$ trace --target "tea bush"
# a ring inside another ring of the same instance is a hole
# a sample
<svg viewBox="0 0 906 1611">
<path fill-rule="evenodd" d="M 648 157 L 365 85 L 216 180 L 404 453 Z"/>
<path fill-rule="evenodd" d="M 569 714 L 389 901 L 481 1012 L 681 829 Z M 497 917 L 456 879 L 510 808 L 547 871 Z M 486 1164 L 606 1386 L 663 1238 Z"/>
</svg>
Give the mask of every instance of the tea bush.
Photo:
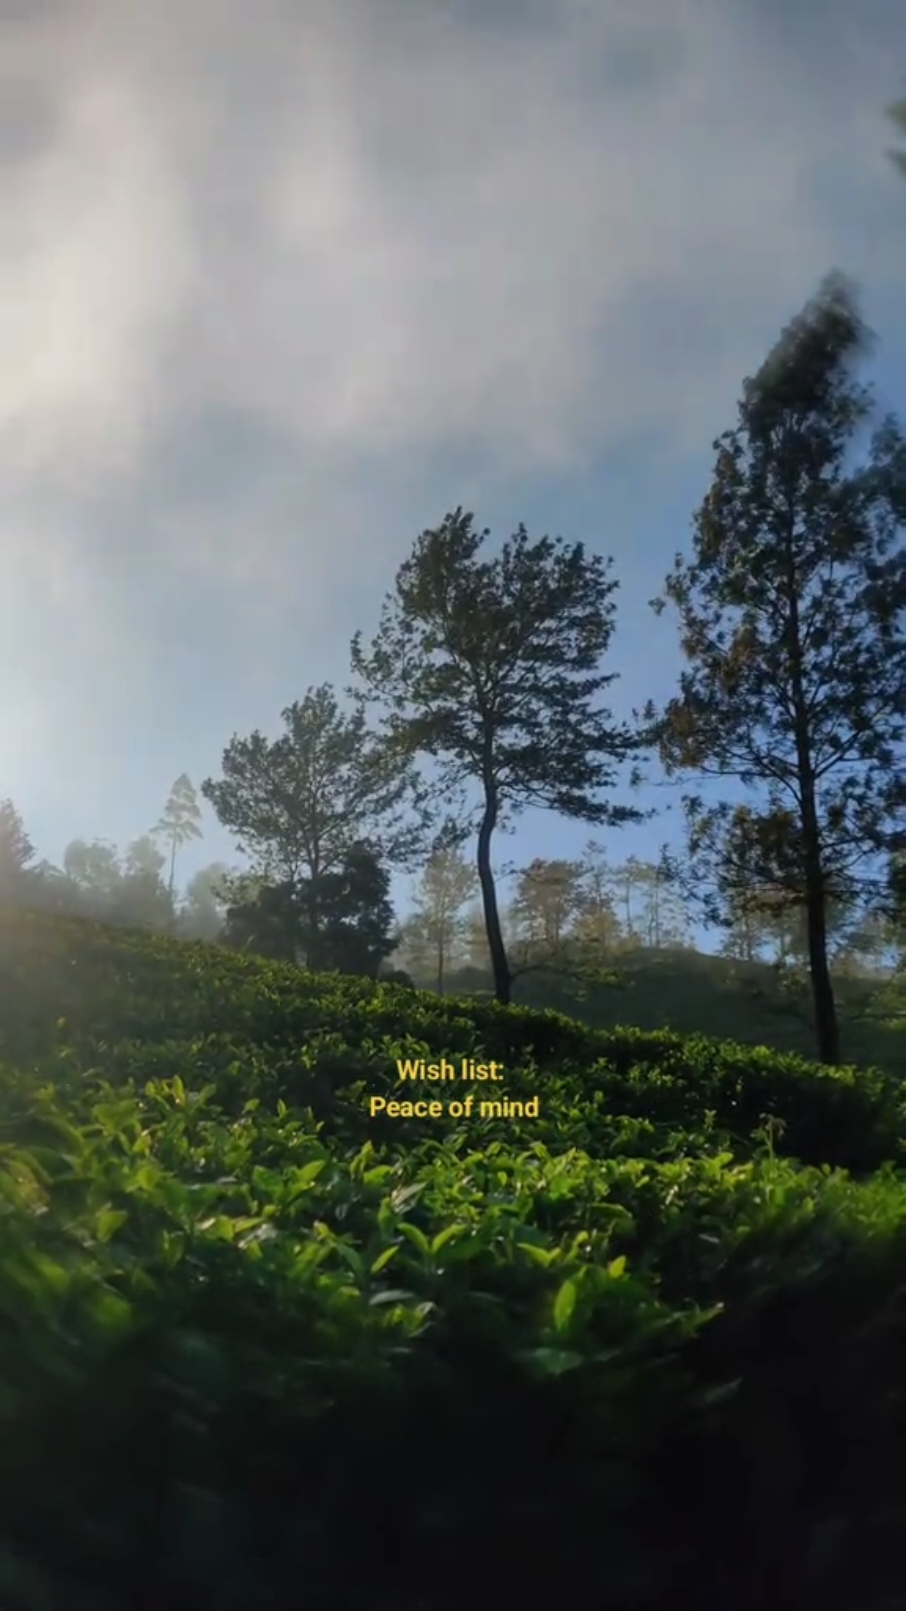
<svg viewBox="0 0 906 1611">
<path fill-rule="evenodd" d="M 219 950 L 44 918 L 0 916 L 0 1603 L 16 1608 L 166 1606 L 450 1611 L 470 1605 L 626 1608 L 831 1606 L 864 1611 L 900 1603 L 906 1488 L 904 1459 L 906 1194 L 900 1168 L 906 1124 L 897 1083 L 874 1070 L 829 1070 L 748 1048 L 661 1033 L 594 1032 L 552 1014 L 438 999 L 403 986 L 308 974 Z M 507 1097 L 540 1097 L 538 1118 L 404 1119 L 369 1116 L 370 1095 L 401 1095 L 396 1058 L 502 1060 Z"/>
</svg>

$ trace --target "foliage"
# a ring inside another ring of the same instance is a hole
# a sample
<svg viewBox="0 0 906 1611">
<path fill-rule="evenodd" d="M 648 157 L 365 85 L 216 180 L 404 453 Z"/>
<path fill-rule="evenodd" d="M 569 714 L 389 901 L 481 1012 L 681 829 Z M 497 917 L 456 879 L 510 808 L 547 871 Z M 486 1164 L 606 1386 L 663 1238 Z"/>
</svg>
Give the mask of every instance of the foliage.
<svg viewBox="0 0 906 1611">
<path fill-rule="evenodd" d="M 611 1029 L 627 1021 L 646 1029 L 670 1029 L 684 1034 L 699 1033 L 808 1057 L 813 1056 L 814 1036 L 807 974 L 801 966 L 760 961 L 747 962 L 727 955 L 708 955 L 679 945 L 656 949 L 624 945 L 615 953 L 609 966 L 602 965 L 596 978 L 582 975 L 577 956 L 575 968 L 526 974 L 519 982 L 519 1003 L 525 1006 L 558 1011 L 595 1028 Z M 903 972 L 876 973 L 840 966 L 836 982 L 843 1046 L 847 1063 L 880 1067 L 906 1080 L 906 1044 L 889 1004 L 902 988 Z M 448 994 L 486 995 L 492 991 L 486 960 L 484 967 L 462 968 L 450 976 Z"/>
<path fill-rule="evenodd" d="M 344 973 L 376 977 L 382 965 L 398 945 L 399 937 L 394 928 L 394 915 L 390 895 L 390 880 L 388 871 L 368 845 L 358 844 L 351 847 L 341 868 L 326 877 L 322 898 L 322 911 L 324 915 L 324 965 Z"/>
<path fill-rule="evenodd" d="M 457 507 L 436 529 L 423 532 L 397 575 L 394 592 L 384 601 L 378 633 L 367 653 L 357 633 L 352 641 L 352 665 L 367 699 L 382 705 L 387 736 L 401 755 L 425 754 L 438 764 L 438 792 L 448 799 L 465 785 L 477 785 L 482 796 L 475 854 L 497 999 L 509 1000 L 512 977 L 501 927 L 490 851 L 494 832 L 527 806 L 542 806 L 571 817 L 614 826 L 640 819 L 640 811 L 601 797 L 614 789 L 620 764 L 637 755 L 641 740 L 597 701 L 617 676 L 599 669 L 613 633 L 617 582 L 609 574 L 611 561 L 546 536 L 532 543 L 522 524 L 493 560 L 479 557 L 490 532 L 475 530 L 473 515 Z"/>
<path fill-rule="evenodd" d="M 86 842 L 82 839 L 75 839 L 66 846 L 63 857 L 63 872 L 66 877 L 86 898 L 86 905 L 96 905 L 96 915 L 102 915 L 105 904 L 113 899 L 119 886 L 121 875 L 119 854 L 115 846 L 105 841 Z"/>
<path fill-rule="evenodd" d="M 10 799 L 0 801 L 0 901 L 5 902 L 15 901 L 29 884 L 29 870 L 35 853 L 21 816 Z"/>
<path fill-rule="evenodd" d="M 501 925 L 508 953 L 513 990 L 524 1000 L 524 980 L 542 972 L 580 987 L 609 976 L 617 953 L 644 940 L 654 948 L 682 943 L 686 925 L 669 861 L 663 850 L 657 863 L 630 856 L 623 864 L 610 865 L 602 846 L 592 841 L 576 861 L 536 858 L 526 867 L 503 866 L 503 877 L 516 877 L 515 894 L 501 911 Z M 430 863 L 415 913 L 402 924 L 402 954 L 420 983 L 444 993 L 438 982 L 465 966 L 483 970 L 489 958 L 483 914 L 472 909 L 459 915 L 452 898 L 462 899 L 475 880 L 457 850 L 447 851 Z M 427 941 L 433 936 L 443 967 L 439 968 Z M 450 866 L 458 881 L 455 888 L 446 867 Z"/>
<path fill-rule="evenodd" d="M 203 837 L 200 826 L 201 814 L 196 791 L 187 774 L 183 773 L 178 777 L 173 785 L 161 818 L 151 833 L 162 837 L 170 852 L 169 876 L 167 889 L 170 927 L 175 926 L 176 915 L 175 898 L 175 863 L 178 850 L 191 841 Z"/>
<path fill-rule="evenodd" d="M 252 871 L 260 883 L 284 892 L 269 899 L 282 906 L 283 920 L 304 903 L 306 925 L 305 953 L 310 966 L 321 966 L 323 909 L 326 899 L 324 880 L 343 871 L 349 856 L 365 841 L 374 854 L 403 862 L 419 847 L 425 822 L 417 781 L 410 762 L 402 762 L 368 727 L 361 707 L 343 712 L 331 687 L 325 683 L 283 711 L 284 734 L 272 742 L 257 731 L 247 738 L 234 737 L 222 756 L 223 778 L 205 781 L 200 788 L 222 823 L 237 835 L 238 848 L 252 859 Z"/>
<path fill-rule="evenodd" d="M 510 910 L 526 955 L 539 948 L 555 956 L 562 948 L 563 942 L 580 909 L 581 900 L 579 890 L 580 864 L 563 859 L 534 858 L 530 864 L 520 870 L 515 893 Z"/>
<path fill-rule="evenodd" d="M 257 881 L 228 908 L 223 936 L 226 944 L 279 960 L 312 963 L 310 948 L 312 910 L 317 912 L 317 966 L 322 970 L 332 970 L 375 977 L 382 963 L 397 946 L 399 936 L 393 932 L 393 911 L 389 894 L 389 873 L 367 844 L 351 844 L 340 867 L 322 874 L 317 882 L 304 878 L 275 885 Z M 242 879 L 234 887 L 242 892 Z"/>
<path fill-rule="evenodd" d="M 706 806 L 699 795 L 686 797 L 690 831 L 690 883 L 709 881 L 729 910 L 764 897 L 804 913 L 819 1055 L 831 1062 L 840 1055 L 835 1005 L 828 967 L 828 926 L 831 903 L 848 909 L 869 884 L 873 857 L 898 845 L 895 827 L 905 798 L 898 753 L 906 732 L 906 552 L 899 538 L 906 513 L 906 443 L 890 418 L 876 428 L 863 463 L 852 459 L 872 412 L 871 393 L 850 374 L 867 341 L 849 287 L 833 276 L 783 336 L 755 378 L 745 383 L 737 427 L 719 438 L 713 483 L 696 517 L 693 561 L 678 555 L 657 608 L 669 599 L 679 611 L 686 669 L 658 724 L 660 751 L 666 767 L 737 780 L 762 796 L 758 804 Z"/>
<path fill-rule="evenodd" d="M 41 889 L 29 903 L 40 908 L 85 916 L 123 925 L 165 929 L 169 924 L 171 907 L 167 889 L 161 876 L 165 861 L 150 833 L 130 843 L 122 857 L 114 845 L 104 841 L 87 842 L 79 839 L 70 842 L 64 852 L 62 871 L 46 869 L 41 880 Z"/>
<path fill-rule="evenodd" d="M 437 1611 L 497 1601 L 582 1608 L 601 1573 L 614 1611 L 664 1611 L 680 1602 L 713 1611 L 735 1601 L 776 1607 L 780 1583 L 803 1604 L 880 1608 L 898 1585 L 905 1486 L 900 1408 L 906 1384 L 898 1274 L 906 1251 L 906 1196 L 899 1170 L 906 1127 L 899 1084 L 872 1070 L 825 1069 L 763 1051 L 666 1033 L 596 1032 L 553 1014 L 438 998 L 380 982 L 317 975 L 204 946 L 28 914 L 0 917 L 0 1594 L 8 1605 L 259 1607 L 336 1607 Z M 539 1120 L 372 1121 L 367 1096 L 397 1087 L 396 1058 L 464 1054 L 504 1060 L 507 1093 L 542 1096 Z"/>
<path fill-rule="evenodd" d="M 227 880 L 230 876 L 228 867 L 222 862 L 215 862 L 197 870 L 188 881 L 177 914 L 177 931 L 180 937 L 213 941 L 221 935 L 227 907 Z"/>
<path fill-rule="evenodd" d="M 463 911 L 464 904 L 475 890 L 476 880 L 475 870 L 465 859 L 458 844 L 449 844 L 435 849 L 427 860 L 413 894 L 412 912 L 401 927 L 400 944 L 402 955 L 418 971 L 430 970 L 433 986 L 443 995 L 447 972 L 457 961 L 468 932 L 469 917 Z"/>
<path fill-rule="evenodd" d="M 131 922 L 154 927 L 166 928 L 171 920 L 172 908 L 172 892 L 163 883 L 162 875 L 165 860 L 150 834 L 138 839 L 128 846 L 123 861 L 119 884 L 109 908 L 109 921 L 127 924 Z"/>
</svg>

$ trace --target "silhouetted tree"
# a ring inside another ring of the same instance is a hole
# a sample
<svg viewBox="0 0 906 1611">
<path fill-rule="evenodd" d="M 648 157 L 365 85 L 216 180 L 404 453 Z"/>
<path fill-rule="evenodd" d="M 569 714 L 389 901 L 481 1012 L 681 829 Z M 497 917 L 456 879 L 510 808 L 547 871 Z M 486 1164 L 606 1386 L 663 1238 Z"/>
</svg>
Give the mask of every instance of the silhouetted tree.
<svg viewBox="0 0 906 1611">
<path fill-rule="evenodd" d="M 845 907 L 866 884 L 873 858 L 900 842 L 894 825 L 905 798 L 899 754 L 906 729 L 906 646 L 902 620 L 906 594 L 906 557 L 898 536 L 906 508 L 906 447 L 894 421 L 886 419 L 873 434 L 867 457 L 855 464 L 854 448 L 873 411 L 871 394 L 850 373 L 867 342 L 849 286 L 832 276 L 783 336 L 755 378 L 745 383 L 736 427 L 718 439 L 713 484 L 696 517 L 693 562 L 678 555 L 657 610 L 669 599 L 679 610 L 685 659 L 679 693 L 660 718 L 660 749 L 666 767 L 728 777 L 764 794 L 762 807 L 704 806 L 700 798 L 687 796 L 692 877 L 718 870 L 718 893 L 726 897 L 747 888 L 750 902 L 769 890 L 775 911 L 778 890 L 804 912 L 818 1054 L 827 1063 L 840 1061 L 840 1040 L 828 959 L 828 920 L 831 902 Z"/>
<path fill-rule="evenodd" d="M 396 948 L 400 936 L 394 931 L 394 916 L 390 895 L 389 874 L 368 845 L 358 844 L 349 849 L 341 869 L 324 876 L 320 893 L 323 967 L 351 974 L 377 978 L 381 966 Z"/>
<path fill-rule="evenodd" d="M 341 867 L 320 876 L 316 892 L 307 879 L 285 880 L 277 884 L 241 882 L 236 886 L 239 898 L 228 909 L 224 932 L 225 943 L 236 948 L 248 949 L 273 959 L 295 962 L 320 971 L 336 971 L 374 977 L 399 940 L 393 929 L 393 912 L 389 897 L 389 876 L 370 846 L 354 843 L 346 853 Z M 313 958 L 309 952 L 312 904 L 317 905 L 317 949 Z"/>
<path fill-rule="evenodd" d="M 203 782 L 200 793 L 211 803 L 220 821 L 236 834 L 240 850 L 252 857 L 253 869 L 269 887 L 284 888 L 293 911 L 304 898 L 307 906 L 306 956 L 309 967 L 321 968 L 320 941 L 323 879 L 344 868 L 352 847 L 366 838 L 381 858 L 406 860 L 419 848 L 424 821 L 415 771 L 367 728 L 362 708 L 342 711 L 330 685 L 310 689 L 303 700 L 283 710 L 284 734 L 272 742 L 257 731 L 247 738 L 234 737 L 223 753 L 223 778 Z"/>
<path fill-rule="evenodd" d="M 259 883 L 255 888 L 234 891 L 234 901 L 227 908 L 223 931 L 223 942 L 231 948 L 250 951 L 273 960 L 295 962 L 299 960 L 300 931 L 304 918 L 296 886 L 288 879 L 278 884 Z"/>
<path fill-rule="evenodd" d="M 383 706 L 386 734 L 401 755 L 425 754 L 438 763 L 437 795 L 450 795 L 472 782 L 482 793 L 476 855 L 496 996 L 503 1003 L 511 998 L 512 976 L 501 926 L 491 855 L 493 832 L 528 806 L 546 806 L 564 815 L 616 826 L 639 819 L 641 812 L 600 798 L 616 784 L 619 765 L 639 751 L 639 738 L 596 702 L 617 675 L 598 669 L 613 632 L 616 582 L 609 577 L 610 562 L 547 536 L 532 544 L 523 525 L 492 560 L 479 557 L 488 532 L 474 530 L 473 517 L 460 508 L 446 517 L 439 528 L 422 534 L 397 574 L 395 590 L 385 601 L 377 634 L 367 655 L 357 633 L 352 644 L 352 664 L 368 699 Z"/>
</svg>

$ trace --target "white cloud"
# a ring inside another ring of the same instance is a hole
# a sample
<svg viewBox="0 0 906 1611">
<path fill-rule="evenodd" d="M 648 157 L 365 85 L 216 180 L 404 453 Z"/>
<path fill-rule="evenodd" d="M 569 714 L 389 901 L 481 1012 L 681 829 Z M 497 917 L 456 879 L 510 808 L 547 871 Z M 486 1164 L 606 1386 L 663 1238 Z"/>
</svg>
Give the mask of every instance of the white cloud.
<svg viewBox="0 0 906 1611">
<path fill-rule="evenodd" d="M 807 15 L 784 0 L 457 0 L 185 0 L 177 7 L 111 0 L 31 0 L 0 39 L 0 546 L 4 559 L 0 685 L 13 691 L 0 732 L 0 754 L 15 775 L 48 777 L 71 756 L 81 708 L 101 755 L 109 712 L 168 671 L 175 609 L 190 609 L 209 638 L 249 622 L 249 655 L 271 653 L 267 610 L 295 612 L 310 666 L 335 641 L 334 595 L 379 585 L 419 527 L 458 500 L 482 510 L 482 488 L 520 487 L 513 523 L 526 513 L 521 490 L 646 442 L 640 486 L 726 425 L 741 379 L 829 267 L 861 274 L 872 297 L 900 284 L 906 239 L 906 195 L 886 161 L 883 105 L 897 94 L 906 33 L 887 0 L 815 0 Z M 211 610 L 205 590 L 216 584 L 234 599 Z"/>
<path fill-rule="evenodd" d="M 100 61 L 62 87 L 56 142 L 3 178 L 4 231 L 0 261 L 0 350 L 3 360 L 0 399 L 0 438 L 7 463 L 71 495 L 92 489 L 98 479 L 134 466 L 161 407 L 170 404 L 168 377 L 161 372 L 160 340 L 190 289 L 192 264 L 184 212 L 190 201 L 177 182 L 174 154 L 166 151 L 155 122 L 155 110 L 135 83 Z"/>
<path fill-rule="evenodd" d="M 806 179 L 838 127 L 851 136 L 853 121 L 821 95 L 730 6 L 551 6 L 560 27 L 496 29 L 451 21 L 455 13 L 400 5 L 214 6 L 201 0 L 176 10 L 138 9 L 125 27 L 111 6 L 83 4 L 64 41 L 50 24 L 17 30 L 18 65 L 56 79 L 60 105 L 54 143 L 14 166 L 5 184 L 0 323 L 4 368 L 0 439 L 8 457 L 71 491 L 137 465 L 155 436 L 215 402 L 259 411 L 312 451 L 341 445 L 410 453 L 458 439 L 513 467 L 567 464 L 575 453 L 640 429 L 699 428 L 752 348 L 751 323 L 795 302 L 839 255 L 836 221 L 810 207 Z M 707 369 L 677 340 L 664 363 L 663 332 L 673 302 L 680 320 L 691 297 L 706 316 L 712 344 Z M 858 141 L 848 161 L 862 184 L 878 183 L 884 153 L 864 163 L 873 128 L 859 101 Z M 885 96 L 882 52 L 863 50 L 854 95 Z M 661 301 L 657 341 L 648 340 L 646 305 Z"/>
</svg>

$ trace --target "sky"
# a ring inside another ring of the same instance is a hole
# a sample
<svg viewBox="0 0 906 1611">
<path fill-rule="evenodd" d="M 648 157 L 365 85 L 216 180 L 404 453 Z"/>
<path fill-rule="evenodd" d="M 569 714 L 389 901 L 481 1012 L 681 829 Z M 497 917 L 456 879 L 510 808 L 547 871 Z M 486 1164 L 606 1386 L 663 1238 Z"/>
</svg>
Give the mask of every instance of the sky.
<svg viewBox="0 0 906 1611">
<path fill-rule="evenodd" d="M 57 864 L 69 839 L 101 837 L 123 846 L 156 822 L 176 776 L 215 777 L 232 734 L 280 733 L 280 711 L 317 683 L 347 684 L 351 634 L 375 632 L 382 600 L 418 534 L 461 504 L 501 540 L 520 524 L 613 557 L 619 622 L 609 657 L 616 715 L 672 694 L 681 664 L 674 621 L 649 610 L 709 484 L 713 437 L 733 424 L 741 385 L 831 268 L 853 275 L 879 346 L 871 370 L 882 404 L 906 415 L 906 187 L 886 155 L 895 135 L 883 109 L 906 92 L 906 8 L 884 0 L 424 0 L 184 0 L 177 8 L 120 0 L 0 0 L 0 796 L 14 799 L 39 854 Z M 499 848 L 501 860 L 577 854 L 593 830 L 536 812 Z M 613 856 L 649 855 L 679 831 L 676 812 L 608 837 Z M 239 865 L 233 841 L 205 807 L 204 839 L 183 854 L 182 876 L 215 858 Z M 661 807 L 678 791 L 658 789 L 637 802 Z"/>
</svg>

